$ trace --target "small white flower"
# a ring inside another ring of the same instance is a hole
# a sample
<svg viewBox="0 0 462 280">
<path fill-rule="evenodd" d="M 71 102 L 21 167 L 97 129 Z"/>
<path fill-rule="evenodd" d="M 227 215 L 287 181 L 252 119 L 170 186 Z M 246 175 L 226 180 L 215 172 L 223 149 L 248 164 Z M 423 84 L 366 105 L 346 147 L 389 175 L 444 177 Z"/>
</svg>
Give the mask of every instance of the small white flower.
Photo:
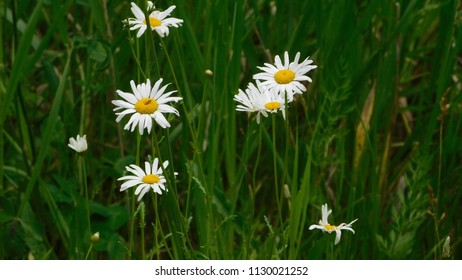
<svg viewBox="0 0 462 280">
<path fill-rule="evenodd" d="M 124 129 L 133 131 L 138 124 L 140 134 L 142 135 L 145 127 L 150 134 L 153 125 L 152 118 L 163 128 L 170 127 L 170 124 L 164 116 L 163 113 L 173 113 L 179 116 L 179 112 L 174 108 L 166 103 L 171 102 L 177 102 L 183 99 L 180 97 L 171 97 L 169 96 L 177 91 L 164 92 L 169 84 L 159 88 L 163 80 L 159 79 L 151 89 L 151 81 L 148 79 L 146 83 L 135 85 L 133 79 L 130 83 L 133 93 L 129 93 L 117 90 L 118 95 L 125 100 L 113 100 L 112 103 L 117 106 L 114 111 L 123 110 L 116 113 L 117 117 L 115 121 L 119 122 L 126 115 L 132 114 Z"/>
<path fill-rule="evenodd" d="M 88 147 L 86 139 L 86 135 L 83 135 L 82 137 L 79 135 L 78 134 L 75 140 L 73 137 L 69 138 L 69 142 L 68 146 L 72 149 L 76 151 L 77 153 L 81 153 L 87 150 Z"/>
<path fill-rule="evenodd" d="M 256 121 L 260 124 L 260 115 L 261 113 L 264 117 L 268 117 L 268 113 L 276 113 L 281 110 L 284 118 L 285 118 L 285 104 L 284 97 L 276 91 L 269 89 L 265 87 L 258 81 L 256 81 L 257 87 L 253 83 L 249 83 L 247 88 L 245 91 L 239 90 L 238 94 L 234 96 L 234 101 L 241 103 L 237 105 L 236 111 L 257 112 Z"/>
<path fill-rule="evenodd" d="M 331 233 L 335 231 L 336 232 L 335 245 L 338 244 L 341 238 L 341 230 L 347 230 L 352 232 L 355 233 L 355 231 L 351 228 L 352 224 L 358 220 L 359 219 L 356 219 L 348 224 L 344 223 L 343 223 L 338 226 L 330 225 L 328 222 L 328 216 L 332 213 L 332 209 L 328 211 L 328 207 L 327 204 L 323 204 L 325 205 L 322 205 L 322 218 L 319 222 L 319 225 L 315 224 L 311 225 L 308 230 L 318 229 L 322 230 L 324 232 Z"/>
<path fill-rule="evenodd" d="M 138 195 L 138 201 L 140 201 L 147 192 L 151 189 L 156 193 L 160 195 L 162 194 L 162 191 L 168 191 L 165 186 L 166 180 L 163 174 L 162 166 L 159 166 L 159 162 L 158 158 L 155 158 L 151 166 L 150 162 L 145 162 L 145 168 L 144 170 L 138 166 L 133 164 L 125 167 L 127 171 L 134 175 L 130 175 L 124 176 L 118 179 L 118 181 L 126 181 L 121 185 L 120 192 L 124 191 L 132 187 L 137 186 L 135 191 L 135 195 Z M 164 169 L 166 169 L 169 163 L 170 162 L 166 161 L 162 164 Z M 175 177 L 178 173 L 174 172 Z"/>
<path fill-rule="evenodd" d="M 275 56 L 275 63 L 274 64 L 265 63 L 263 67 L 259 66 L 257 67 L 264 72 L 253 75 L 254 79 L 262 81 L 262 85 L 275 90 L 280 93 L 283 94 L 287 93 L 287 98 L 288 102 L 292 102 L 294 94 L 301 94 L 307 90 L 305 86 L 300 82 L 305 81 L 312 82 L 311 78 L 305 74 L 318 67 L 315 65 L 310 65 L 314 62 L 307 58 L 299 64 L 300 53 L 298 52 L 295 57 L 293 62 L 290 62 L 287 50 L 284 54 L 284 64 L 278 55 Z"/>
<path fill-rule="evenodd" d="M 158 11 L 154 10 L 154 4 L 150 1 L 148 1 L 149 22 L 149 26 L 158 33 L 160 37 L 168 36 L 169 32 L 169 27 L 179 27 L 183 23 L 182 19 L 172 17 L 168 17 L 172 11 L 177 7 L 175 6 L 170 6 L 167 10 L 163 11 Z M 132 1 L 131 6 L 131 10 L 136 18 L 129 18 L 128 23 L 130 27 L 130 30 L 138 29 L 137 36 L 138 38 L 141 37 L 147 28 L 146 20 L 145 15 L 141 9 L 134 3 Z"/>
</svg>

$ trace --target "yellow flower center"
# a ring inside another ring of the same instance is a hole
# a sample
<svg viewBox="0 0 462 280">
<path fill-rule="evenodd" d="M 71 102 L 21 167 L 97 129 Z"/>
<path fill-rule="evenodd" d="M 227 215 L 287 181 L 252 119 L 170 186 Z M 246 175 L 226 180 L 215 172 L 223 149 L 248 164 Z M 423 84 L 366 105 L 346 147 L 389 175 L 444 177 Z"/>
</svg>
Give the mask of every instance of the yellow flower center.
<svg viewBox="0 0 462 280">
<path fill-rule="evenodd" d="M 138 113 L 143 114 L 151 114 L 155 112 L 158 108 L 158 104 L 154 99 L 150 98 L 142 98 L 135 104 L 135 108 Z"/>
<path fill-rule="evenodd" d="M 269 110 L 275 110 L 280 108 L 281 106 L 280 102 L 272 101 L 274 102 L 269 102 L 265 104 L 265 108 L 267 108 Z"/>
<path fill-rule="evenodd" d="M 147 184 L 154 184 L 159 182 L 160 180 L 159 176 L 158 176 L 154 174 L 149 174 L 145 176 L 142 179 L 143 182 Z"/>
<path fill-rule="evenodd" d="M 293 81 L 295 77 L 295 73 L 293 71 L 286 69 L 284 70 L 279 70 L 274 76 L 275 79 L 277 83 L 282 84 L 287 84 Z"/>
<path fill-rule="evenodd" d="M 330 225 L 331 224 L 328 224 L 324 225 L 325 228 L 330 231 L 333 230 L 334 230 L 338 227 L 334 226 Z"/>
<path fill-rule="evenodd" d="M 161 25 L 161 21 L 158 19 L 153 17 L 149 17 L 149 20 L 150 26 L 154 28 L 155 27 L 157 27 Z M 144 18 L 143 23 L 146 24 L 146 20 Z"/>
</svg>

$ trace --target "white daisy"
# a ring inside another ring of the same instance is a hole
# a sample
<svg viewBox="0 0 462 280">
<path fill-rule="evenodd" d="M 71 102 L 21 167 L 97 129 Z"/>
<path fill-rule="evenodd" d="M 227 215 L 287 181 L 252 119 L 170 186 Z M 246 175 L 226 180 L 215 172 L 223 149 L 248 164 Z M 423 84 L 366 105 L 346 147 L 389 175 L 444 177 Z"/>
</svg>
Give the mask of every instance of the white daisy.
<svg viewBox="0 0 462 280">
<path fill-rule="evenodd" d="M 284 118 L 285 118 L 285 104 L 284 97 L 276 91 L 267 89 L 258 81 L 256 81 L 257 87 L 253 83 L 249 83 L 247 88 L 245 91 L 239 90 L 238 94 L 234 96 L 234 101 L 241 103 L 237 105 L 236 111 L 257 112 L 256 120 L 259 125 L 260 122 L 260 115 L 261 113 L 264 117 L 268 117 L 268 113 L 276 113 L 281 110 Z"/>
<path fill-rule="evenodd" d="M 150 134 L 153 125 L 152 118 L 163 128 L 170 127 L 170 124 L 164 116 L 163 113 L 173 113 L 179 116 L 179 112 L 174 108 L 166 103 L 171 102 L 177 102 L 183 99 L 180 97 L 171 97 L 169 96 L 177 91 L 164 92 L 168 85 L 168 84 L 160 88 L 163 79 L 159 79 L 151 89 L 151 84 L 149 78 L 146 83 L 135 85 L 133 79 L 130 83 L 133 93 L 129 93 L 117 90 L 118 95 L 125 100 L 113 100 L 112 103 L 117 106 L 114 111 L 123 110 L 116 113 L 117 117 L 115 121 L 119 122 L 126 115 L 132 114 L 124 129 L 133 131 L 138 124 L 140 134 L 142 135 L 145 127 Z"/>
<path fill-rule="evenodd" d="M 308 230 L 318 229 L 322 230 L 324 232 L 331 233 L 335 231 L 336 232 L 335 245 L 339 243 L 341 236 L 341 230 L 348 230 L 354 233 L 356 232 L 351 228 L 352 224 L 358 220 L 359 219 L 356 219 L 348 224 L 344 223 L 343 223 L 338 226 L 330 225 L 328 222 L 328 216 L 332 213 L 332 209 L 328 211 L 328 207 L 327 204 L 323 204 L 325 205 L 322 205 L 322 219 L 319 221 L 319 225 L 315 224 L 311 225 Z"/>
<path fill-rule="evenodd" d="M 166 180 L 163 174 L 162 166 L 159 166 L 159 162 L 158 158 L 155 158 L 151 166 L 150 162 L 145 162 L 145 168 L 144 170 L 140 167 L 134 164 L 125 167 L 127 171 L 134 175 L 130 175 L 124 176 L 118 179 L 118 181 L 126 181 L 121 185 L 120 192 L 124 191 L 132 187 L 136 186 L 135 195 L 138 195 L 138 201 L 140 201 L 147 192 L 151 189 L 156 193 L 160 195 L 162 194 L 162 191 L 168 191 L 165 186 Z M 166 169 L 169 163 L 170 162 L 166 161 L 162 164 L 164 170 Z M 177 174 L 175 171 L 174 173 L 175 177 Z"/>
<path fill-rule="evenodd" d="M 284 64 L 278 55 L 275 56 L 275 64 L 264 63 L 265 66 L 258 66 L 259 69 L 264 71 L 264 72 L 253 75 L 253 78 L 257 80 L 261 80 L 263 85 L 275 90 L 280 93 L 283 94 L 287 93 L 287 98 L 288 102 L 292 102 L 294 94 L 301 94 L 307 90 L 301 81 L 307 81 L 312 82 L 311 78 L 305 75 L 310 71 L 318 67 L 315 65 L 310 65 L 314 62 L 307 58 L 299 64 L 300 52 L 297 53 L 293 62 L 290 62 L 287 50 L 284 54 Z"/>
<path fill-rule="evenodd" d="M 177 7 L 175 6 L 170 6 L 167 10 L 163 11 L 158 11 L 154 10 L 154 4 L 150 1 L 148 1 L 148 8 L 147 10 L 149 14 L 149 24 L 152 30 L 154 30 L 158 33 L 160 37 L 168 36 L 169 32 L 169 27 L 179 27 L 183 23 L 182 19 L 172 17 L 168 17 L 172 11 Z M 145 15 L 141 9 L 134 3 L 132 1 L 131 6 L 131 10 L 136 18 L 129 18 L 128 21 L 131 30 L 139 29 L 137 33 L 137 38 L 141 37 L 147 28 L 146 19 Z"/>
<path fill-rule="evenodd" d="M 86 135 L 83 135 L 82 137 L 79 135 L 78 134 L 75 140 L 73 137 L 69 138 L 69 142 L 68 146 L 72 149 L 76 151 L 77 153 L 81 153 L 87 150 L 88 147 L 86 139 Z"/>
</svg>

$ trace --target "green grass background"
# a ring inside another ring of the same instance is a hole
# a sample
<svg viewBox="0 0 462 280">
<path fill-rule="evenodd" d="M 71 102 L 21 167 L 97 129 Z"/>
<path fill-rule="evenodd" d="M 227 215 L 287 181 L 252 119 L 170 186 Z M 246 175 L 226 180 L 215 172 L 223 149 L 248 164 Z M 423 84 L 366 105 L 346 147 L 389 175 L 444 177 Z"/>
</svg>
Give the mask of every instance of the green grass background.
<svg viewBox="0 0 462 280">
<path fill-rule="evenodd" d="M 124 27 L 122 21 L 131 16 L 130 1 L 114 0 L 0 0 L 0 259 L 396 259 L 461 259 L 462 163 L 462 6 L 459 0 L 360 1 L 346 0 L 267 1 L 215 1 L 201 0 L 155 1 L 156 7 L 163 9 L 176 4 L 173 16 L 184 20 L 183 27 L 170 29 L 170 34 L 161 41 L 155 32 L 138 39 Z M 319 68 L 309 73 L 313 80 L 307 91 L 290 104 L 287 120 L 277 117 L 264 119 L 260 127 L 246 113 L 236 112 L 233 96 L 247 85 L 263 63 L 271 63 L 275 55 L 282 55 L 287 50 L 292 58 L 300 51 L 302 59 L 309 56 Z M 116 89 L 130 91 L 129 81 L 142 82 L 161 77 L 185 99 L 177 107 L 181 116 L 170 118 L 172 127 L 167 130 L 156 127 L 154 135 L 139 138 L 116 123 L 111 100 L 116 99 Z M 154 143 L 159 145 L 160 154 L 179 175 L 168 193 L 158 196 L 151 193 L 140 203 L 133 203 L 133 191 L 118 192 L 125 165 L 146 161 L 155 154 Z M 334 236 L 307 229 L 321 218 L 320 206 L 325 203 L 334 211 L 329 221 L 336 225 L 359 218 L 353 227 L 357 233 L 343 232 L 340 244 L 333 246 Z M 68 137 L 87 134 L 89 148 L 82 159 L 67 147 Z M 450 255 L 443 254 L 443 243 L 450 235 Z M 100 241 L 90 242 L 90 234 L 100 232 Z M 88 201 L 84 193 L 82 176 L 88 187 Z M 213 70 L 213 76 L 206 76 L 205 69 Z M 86 173 L 79 168 L 84 161 Z M 137 154 L 137 140 L 142 146 Z M 87 201 L 90 214 L 88 227 Z"/>
</svg>

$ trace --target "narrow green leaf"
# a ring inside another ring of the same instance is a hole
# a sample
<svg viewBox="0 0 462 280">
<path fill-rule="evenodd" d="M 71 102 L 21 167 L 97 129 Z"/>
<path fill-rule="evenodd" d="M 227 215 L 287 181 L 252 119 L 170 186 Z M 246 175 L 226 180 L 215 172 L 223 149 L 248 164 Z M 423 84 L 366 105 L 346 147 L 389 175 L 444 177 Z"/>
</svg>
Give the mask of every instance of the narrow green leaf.
<svg viewBox="0 0 462 280">
<path fill-rule="evenodd" d="M 31 46 L 31 44 L 34 34 L 36 31 L 36 26 L 41 15 L 42 0 L 36 6 L 32 14 L 31 15 L 30 20 L 20 41 L 18 49 L 15 57 L 15 61 L 12 67 L 10 79 L 8 83 L 7 89 L 7 93 L 2 103 L 0 114 L 0 123 L 3 132 L 3 125 L 7 115 L 10 104 L 12 101 L 18 85 L 22 77 L 23 69 L 26 65 L 27 66 L 25 62 L 28 56 L 27 54 Z"/>
<path fill-rule="evenodd" d="M 38 155 L 37 159 L 33 167 L 31 178 L 27 186 L 18 211 L 18 215 L 19 217 L 29 200 L 36 183 L 40 175 L 44 161 L 48 153 L 51 140 L 53 134 L 53 130 L 55 126 L 58 119 L 58 115 L 61 107 L 61 103 L 64 95 L 66 82 L 69 74 L 71 55 L 72 49 L 68 55 L 68 59 L 58 86 L 57 90 L 51 109 L 46 126 L 41 145 L 40 151 Z"/>
</svg>

